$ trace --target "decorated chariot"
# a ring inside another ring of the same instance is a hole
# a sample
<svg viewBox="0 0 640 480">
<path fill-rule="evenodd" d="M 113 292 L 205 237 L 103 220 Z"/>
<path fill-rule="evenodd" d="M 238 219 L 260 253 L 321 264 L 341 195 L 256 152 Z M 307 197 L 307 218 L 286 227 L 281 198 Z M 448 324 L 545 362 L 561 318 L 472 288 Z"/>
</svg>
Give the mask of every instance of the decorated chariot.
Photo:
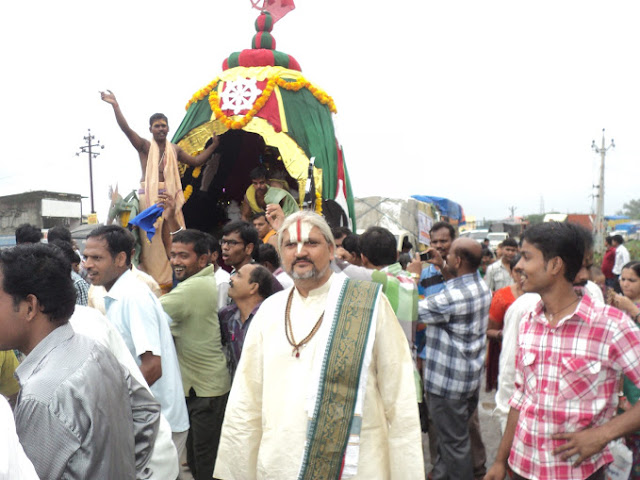
<svg viewBox="0 0 640 480">
<path fill-rule="evenodd" d="M 336 137 L 332 116 L 338 110 L 329 94 L 303 76 L 300 64 L 290 55 L 276 50 L 276 42 L 272 35 L 273 21 L 270 13 L 262 11 L 255 23 L 256 30 L 251 49 L 233 53 L 224 60 L 221 73 L 207 85 L 193 94 L 186 105 L 187 112 L 172 141 L 194 156 L 204 149 L 214 134 L 220 136 L 220 144 L 212 158 L 202 167 L 188 167 L 182 164 L 181 175 L 186 202 L 183 209 L 187 226 L 209 231 L 237 216 L 246 190 L 251 183 L 248 172 L 260 164 L 268 170 L 270 183 L 291 192 L 301 208 L 305 206 L 325 215 L 335 226 L 348 223 L 355 228 L 355 213 L 351 188 L 342 148 Z"/>
</svg>

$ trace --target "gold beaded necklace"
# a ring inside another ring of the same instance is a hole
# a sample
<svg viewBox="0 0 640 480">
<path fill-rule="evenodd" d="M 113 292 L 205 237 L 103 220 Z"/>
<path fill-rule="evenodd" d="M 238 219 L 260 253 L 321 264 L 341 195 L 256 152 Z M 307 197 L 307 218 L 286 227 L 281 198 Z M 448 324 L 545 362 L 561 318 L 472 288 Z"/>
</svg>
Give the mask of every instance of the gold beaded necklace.
<svg viewBox="0 0 640 480">
<path fill-rule="evenodd" d="M 295 288 L 292 288 L 288 298 L 285 313 L 285 331 L 287 340 L 293 348 L 292 355 L 299 359 L 300 355 L 300 349 L 309 342 L 319 329 L 322 323 L 324 315 L 324 310 L 323 312 L 309 334 L 297 344 L 294 338 L 290 316 L 291 305 Z"/>
</svg>

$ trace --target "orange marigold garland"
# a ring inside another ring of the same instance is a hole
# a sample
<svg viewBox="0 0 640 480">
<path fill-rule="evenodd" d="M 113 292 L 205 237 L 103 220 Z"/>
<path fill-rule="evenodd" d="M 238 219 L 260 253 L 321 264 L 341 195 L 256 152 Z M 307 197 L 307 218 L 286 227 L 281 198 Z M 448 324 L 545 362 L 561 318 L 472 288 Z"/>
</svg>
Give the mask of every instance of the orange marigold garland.
<svg viewBox="0 0 640 480">
<path fill-rule="evenodd" d="M 186 202 L 188 201 L 193 192 L 193 186 L 190 184 L 188 184 L 184 190 L 183 193 L 185 201 Z"/>
<path fill-rule="evenodd" d="M 204 88 L 195 93 L 186 106 L 186 110 L 194 103 L 207 97 L 212 111 L 216 119 L 220 119 L 228 129 L 238 130 L 244 128 L 252 119 L 265 105 L 272 93 L 276 85 L 287 90 L 294 91 L 298 91 L 302 88 L 307 88 L 321 104 L 327 105 L 332 113 L 338 113 L 333 99 L 327 93 L 313 85 L 302 77 L 295 81 L 288 81 L 279 77 L 273 77 L 268 79 L 267 83 L 262 93 L 255 102 L 252 108 L 241 118 L 235 120 L 225 115 L 220 106 L 220 100 L 216 89 L 217 85 L 220 80 L 217 78 Z M 185 199 L 187 198 L 185 189 Z"/>
<path fill-rule="evenodd" d="M 184 188 L 183 193 L 185 201 L 186 202 L 187 202 L 192 194 L 193 194 L 193 185 L 190 183 Z M 196 179 L 200 176 L 202 169 L 201 165 L 193 169 L 191 173 L 191 179 L 192 181 Z M 185 171 L 181 174 L 184 175 Z"/>
</svg>

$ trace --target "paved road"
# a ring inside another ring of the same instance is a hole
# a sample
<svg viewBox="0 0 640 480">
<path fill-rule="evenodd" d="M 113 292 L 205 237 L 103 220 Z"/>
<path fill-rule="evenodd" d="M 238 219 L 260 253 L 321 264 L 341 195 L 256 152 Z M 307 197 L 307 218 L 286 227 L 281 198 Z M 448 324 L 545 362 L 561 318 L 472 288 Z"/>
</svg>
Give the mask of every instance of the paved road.
<svg viewBox="0 0 640 480">
<path fill-rule="evenodd" d="M 501 433 L 498 421 L 492 417 L 492 411 L 495 406 L 495 390 L 487 394 L 484 390 L 484 384 L 481 389 L 479 404 L 479 418 L 481 429 L 481 433 L 485 447 L 487 457 L 486 468 L 489 468 L 494 461 L 501 438 Z M 431 471 L 432 467 L 430 460 L 428 434 L 423 434 L 423 447 L 426 472 Z"/>
</svg>

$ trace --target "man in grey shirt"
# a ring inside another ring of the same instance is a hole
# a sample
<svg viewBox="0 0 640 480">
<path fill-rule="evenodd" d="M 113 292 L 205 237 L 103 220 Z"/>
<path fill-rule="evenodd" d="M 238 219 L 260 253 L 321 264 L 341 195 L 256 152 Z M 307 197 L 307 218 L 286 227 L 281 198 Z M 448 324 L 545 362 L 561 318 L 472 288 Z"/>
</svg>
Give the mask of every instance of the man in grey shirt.
<svg viewBox="0 0 640 480">
<path fill-rule="evenodd" d="M 21 386 L 15 410 L 17 434 L 27 454 L 41 479 L 76 478 L 134 479 L 148 478 L 153 474 L 147 467 L 157 432 L 160 413 L 159 404 L 146 389 L 133 379 L 109 351 L 86 337 L 75 334 L 68 321 L 74 309 L 76 294 L 70 276 L 70 268 L 59 252 L 47 245 L 37 244 L 16 247 L 0 253 L 0 349 L 17 348 L 28 356 L 15 372 Z"/>
</svg>

